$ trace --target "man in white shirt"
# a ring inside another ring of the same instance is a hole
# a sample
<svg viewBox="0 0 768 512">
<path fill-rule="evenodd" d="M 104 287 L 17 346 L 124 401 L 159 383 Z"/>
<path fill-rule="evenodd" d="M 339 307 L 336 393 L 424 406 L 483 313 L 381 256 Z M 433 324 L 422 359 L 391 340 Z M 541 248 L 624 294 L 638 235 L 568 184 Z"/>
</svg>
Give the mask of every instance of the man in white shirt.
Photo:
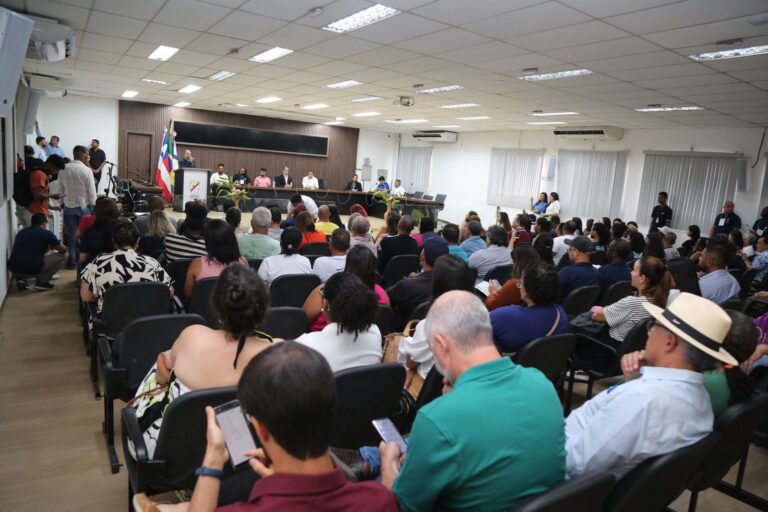
<svg viewBox="0 0 768 512">
<path fill-rule="evenodd" d="M 296 206 L 303 203 L 308 212 L 312 215 L 313 219 L 317 219 L 318 209 L 317 205 L 313 199 L 305 195 L 300 194 L 296 193 L 291 196 L 289 202 L 287 206 L 287 213 L 290 214 Z"/>
<path fill-rule="evenodd" d="M 219 185 L 228 183 L 229 177 L 226 173 L 224 164 L 219 164 L 217 167 L 217 172 L 211 174 L 210 180 L 210 184 L 212 187 L 216 187 Z"/>
<path fill-rule="evenodd" d="M 302 178 L 302 188 L 309 189 L 319 189 L 319 181 L 314 175 L 313 171 L 307 170 L 307 176 Z"/>
<path fill-rule="evenodd" d="M 703 382 L 703 372 L 713 370 L 716 359 L 726 364 L 738 365 L 737 360 L 721 347 L 731 325 L 730 317 L 719 307 L 710 301 L 689 293 L 683 293 L 665 310 L 649 303 L 643 304 L 652 316 L 646 350 L 625 356 L 622 360 L 622 368 L 627 374 L 640 369 L 640 377 L 602 392 L 566 418 L 566 474 L 571 478 L 584 473 L 606 471 L 620 478 L 646 459 L 671 452 L 699 441 L 712 431 L 713 415 L 710 399 Z"/>
<path fill-rule="evenodd" d="M 316 259 L 313 266 L 313 273 L 317 275 L 323 283 L 326 281 L 334 274 L 344 270 L 346 263 L 346 255 L 350 248 L 350 236 L 349 232 L 342 228 L 338 228 L 331 234 L 330 246 L 331 256 L 323 256 Z"/>
<path fill-rule="evenodd" d="M 554 238 L 553 245 L 553 261 L 555 265 L 558 265 L 560 261 L 568 252 L 569 247 L 566 243 L 566 240 L 572 240 L 575 236 L 576 226 L 573 221 L 568 221 L 560 225 L 563 235 Z"/>
<path fill-rule="evenodd" d="M 394 196 L 401 197 L 405 196 L 406 192 L 406 190 L 401 185 L 401 180 L 397 179 L 394 182 L 394 187 L 390 193 Z"/>
<path fill-rule="evenodd" d="M 82 217 L 90 213 L 96 201 L 97 196 L 93 172 L 88 165 L 89 157 L 88 149 L 83 145 L 74 146 L 73 153 L 74 159 L 66 165 L 64 170 L 60 172 L 58 180 L 64 209 L 63 213 L 68 251 L 68 257 L 67 268 L 74 268 L 77 262 L 77 248 L 75 232 Z"/>
</svg>

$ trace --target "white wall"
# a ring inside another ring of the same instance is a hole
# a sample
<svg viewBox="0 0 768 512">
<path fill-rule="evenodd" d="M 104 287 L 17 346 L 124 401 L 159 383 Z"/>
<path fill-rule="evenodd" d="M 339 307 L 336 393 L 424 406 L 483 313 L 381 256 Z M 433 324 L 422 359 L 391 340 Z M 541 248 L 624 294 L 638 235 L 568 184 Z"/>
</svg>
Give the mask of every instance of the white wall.
<svg viewBox="0 0 768 512">
<path fill-rule="evenodd" d="M 69 95 L 62 98 L 41 97 L 37 117 L 43 135 L 50 139 L 50 135 L 58 135 L 61 141 L 60 146 L 67 157 L 72 158 L 72 150 L 75 145 L 83 145 L 89 148 L 91 139 L 95 138 L 100 140 L 100 148 L 104 150 L 108 161 L 117 162 L 118 153 L 118 100 L 103 99 Z M 106 173 L 102 173 L 102 184 L 97 185 L 97 191 L 102 194 L 107 182 Z M 34 145 L 35 133 L 27 134 L 27 144 Z"/>
<path fill-rule="evenodd" d="M 392 183 L 397 162 L 400 140 L 399 134 L 390 133 L 365 129 L 360 129 L 359 134 L 357 154 L 356 167 L 358 174 L 363 165 L 366 158 L 370 160 L 373 176 L 373 181 L 368 181 L 363 183 L 364 190 L 369 190 L 379 175 L 384 174 L 388 181 Z M 381 168 L 387 172 L 380 172 Z"/>
</svg>

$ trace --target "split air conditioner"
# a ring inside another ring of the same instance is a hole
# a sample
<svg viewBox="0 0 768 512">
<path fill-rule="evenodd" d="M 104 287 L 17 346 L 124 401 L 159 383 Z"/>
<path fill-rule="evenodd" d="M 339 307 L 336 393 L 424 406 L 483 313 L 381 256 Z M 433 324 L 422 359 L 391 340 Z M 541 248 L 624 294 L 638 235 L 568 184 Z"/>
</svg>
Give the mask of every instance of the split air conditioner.
<svg viewBox="0 0 768 512">
<path fill-rule="evenodd" d="M 567 139 L 578 140 L 620 140 L 623 136 L 623 129 L 615 127 L 586 126 L 584 127 L 557 127 L 553 132 L 556 136 Z"/>
<path fill-rule="evenodd" d="M 457 141 L 458 133 L 454 132 L 438 130 L 430 130 L 428 131 L 421 131 L 411 134 L 413 138 L 420 141 L 431 142 L 453 143 Z"/>
</svg>

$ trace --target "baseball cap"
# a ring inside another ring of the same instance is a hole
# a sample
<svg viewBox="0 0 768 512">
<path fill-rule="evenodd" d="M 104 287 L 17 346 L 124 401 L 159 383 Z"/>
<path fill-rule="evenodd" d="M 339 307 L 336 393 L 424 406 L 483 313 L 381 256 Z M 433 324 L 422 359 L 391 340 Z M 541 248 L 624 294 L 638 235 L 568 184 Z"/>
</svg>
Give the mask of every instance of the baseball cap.
<svg viewBox="0 0 768 512">
<path fill-rule="evenodd" d="M 426 262 L 428 265 L 433 266 L 438 257 L 449 253 L 449 248 L 448 243 L 444 238 L 437 236 L 431 237 L 424 240 L 423 249 Z"/>
<path fill-rule="evenodd" d="M 579 236 L 572 239 L 566 239 L 565 244 L 571 246 L 581 252 L 586 254 L 590 254 L 595 252 L 594 246 L 589 238 L 585 236 Z"/>
</svg>

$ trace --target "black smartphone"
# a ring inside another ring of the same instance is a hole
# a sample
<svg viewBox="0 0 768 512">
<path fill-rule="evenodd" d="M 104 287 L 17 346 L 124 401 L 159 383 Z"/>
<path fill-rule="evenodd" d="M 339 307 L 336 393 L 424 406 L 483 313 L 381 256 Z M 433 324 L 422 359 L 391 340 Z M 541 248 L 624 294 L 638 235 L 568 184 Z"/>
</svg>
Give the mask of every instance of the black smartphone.
<svg viewBox="0 0 768 512">
<path fill-rule="evenodd" d="M 230 455 L 230 461 L 233 467 L 237 468 L 243 464 L 248 463 L 248 457 L 244 455 L 246 451 L 251 451 L 257 448 L 256 442 L 238 400 L 233 400 L 214 408 L 217 422 L 224 434 L 226 445 Z"/>
<path fill-rule="evenodd" d="M 398 444 L 402 453 L 406 453 L 407 449 L 407 443 L 403 438 L 392 421 L 388 418 L 381 418 L 379 419 L 372 420 L 373 425 L 386 443 L 393 442 Z"/>
</svg>

